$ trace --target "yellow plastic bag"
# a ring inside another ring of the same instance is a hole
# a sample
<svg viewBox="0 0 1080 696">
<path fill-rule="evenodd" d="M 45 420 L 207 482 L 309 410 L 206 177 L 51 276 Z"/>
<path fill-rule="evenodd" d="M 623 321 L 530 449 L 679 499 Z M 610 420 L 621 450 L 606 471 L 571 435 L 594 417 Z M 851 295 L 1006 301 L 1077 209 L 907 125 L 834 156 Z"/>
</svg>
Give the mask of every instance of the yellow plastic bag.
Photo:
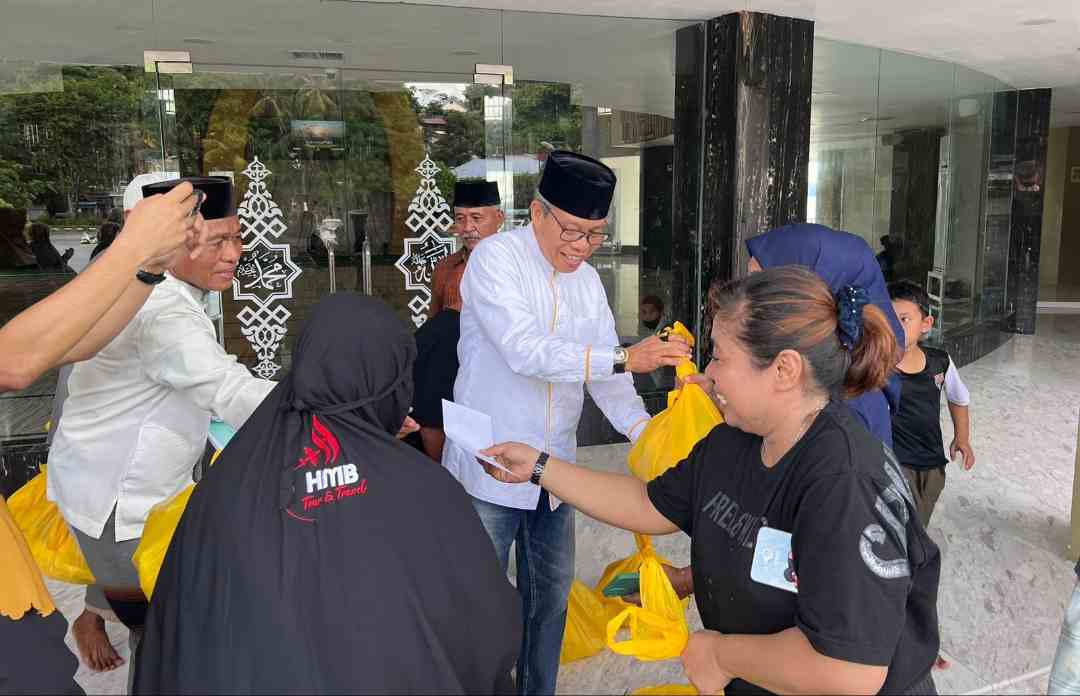
<svg viewBox="0 0 1080 696">
<path fill-rule="evenodd" d="M 46 467 L 42 466 L 39 473 L 9 498 L 8 506 L 12 516 L 25 538 L 35 561 L 44 575 L 57 580 L 74 584 L 93 584 L 95 580 L 76 541 L 55 503 L 47 499 L 47 482 Z"/>
<path fill-rule="evenodd" d="M 640 552 L 644 557 L 639 570 L 641 606 L 628 605 L 608 623 L 606 629 L 607 645 L 618 654 L 633 656 L 644 661 L 668 660 L 679 657 L 685 649 L 689 634 L 685 616 L 685 604 L 677 595 L 662 567 L 661 562 L 649 546 Z M 630 635 L 629 640 L 617 641 L 617 635 L 627 621 Z"/>
<path fill-rule="evenodd" d="M 698 384 L 686 384 L 668 393 L 668 407 L 652 418 L 631 450 L 628 459 L 628 465 L 632 474 L 645 481 L 650 481 L 687 457 L 695 445 L 717 425 L 723 422 L 720 412 L 704 390 Z M 680 381 L 698 372 L 692 361 L 687 360 L 676 367 L 676 373 Z M 693 337 L 681 323 L 676 322 L 670 333 L 680 335 L 693 345 Z"/>
<path fill-rule="evenodd" d="M 152 596 L 160 569 L 182 515 L 196 484 L 191 484 L 171 498 L 152 507 L 148 514 L 142 537 L 133 557 L 133 561 L 139 576 L 140 587 L 148 599 Z"/>
<path fill-rule="evenodd" d="M 626 573 L 637 573 L 646 557 L 660 558 L 652 548 L 652 540 L 648 537 L 635 534 L 638 551 L 630 556 L 608 565 L 595 587 L 591 589 L 576 579 L 570 587 L 570 597 L 567 603 L 566 629 L 563 635 L 563 650 L 558 659 L 560 665 L 564 665 L 575 660 L 595 655 L 606 648 L 605 638 L 608 622 L 630 605 L 616 597 L 605 597 L 604 590 L 616 576 Z"/>
<path fill-rule="evenodd" d="M 567 622 L 560 657 L 560 665 L 596 655 L 606 647 L 605 639 L 608 623 L 630 605 L 620 598 L 603 596 L 603 591 L 619 574 L 638 572 L 645 558 L 654 557 L 663 562 L 667 561 L 656 555 L 649 537 L 635 534 L 638 552 L 608 565 L 598 583 L 591 589 L 575 579 L 569 596 Z"/>
<path fill-rule="evenodd" d="M 618 612 L 609 612 L 607 605 L 597 597 L 595 592 L 578 580 L 574 580 L 569 594 L 567 619 L 560 657 L 560 664 L 591 657 L 605 648 L 604 633 L 606 623 Z"/>
<path fill-rule="evenodd" d="M 648 537 L 635 534 L 639 552 L 610 564 L 592 591 L 576 580 L 571 589 L 566 628 L 560 662 L 564 663 L 598 654 L 606 644 L 617 652 L 650 660 L 678 658 L 684 648 L 688 633 L 685 617 L 686 600 L 679 600 L 661 566 L 666 560 L 657 556 Z M 631 451 L 628 464 L 632 474 L 645 481 L 649 481 L 687 457 L 694 446 L 723 420 L 720 413 L 705 392 L 697 384 L 687 384 L 668 393 L 668 408 L 652 419 Z M 605 597 L 601 592 L 618 574 L 640 571 L 644 608 L 629 605 L 618 598 Z M 675 369 L 681 380 L 698 371 L 688 359 Z M 693 346 L 694 338 L 680 322 L 667 330 L 682 337 Z M 614 637 L 629 619 L 631 640 L 617 643 Z"/>
<path fill-rule="evenodd" d="M 182 515 L 194 490 L 195 484 L 191 484 L 171 498 L 152 507 L 148 514 L 142 537 L 132 559 L 139 576 L 140 587 L 148 599 L 152 596 L 160 569 Z M 223 450 L 215 450 L 208 465 L 213 466 Z"/>
</svg>

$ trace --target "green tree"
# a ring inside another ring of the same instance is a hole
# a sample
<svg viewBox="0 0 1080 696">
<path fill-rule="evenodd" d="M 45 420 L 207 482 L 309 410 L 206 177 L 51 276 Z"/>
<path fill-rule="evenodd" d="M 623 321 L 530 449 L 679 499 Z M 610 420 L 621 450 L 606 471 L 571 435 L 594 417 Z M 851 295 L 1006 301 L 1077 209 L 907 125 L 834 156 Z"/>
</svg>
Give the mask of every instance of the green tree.
<svg viewBox="0 0 1080 696">
<path fill-rule="evenodd" d="M 464 112 L 451 111 L 443 114 L 447 122 L 445 135 L 435 139 L 431 146 L 430 155 L 432 159 L 444 163 L 452 168 L 465 163 L 476 157 L 483 158 L 485 154 L 485 137 L 482 113 L 471 111 Z"/>
<path fill-rule="evenodd" d="M 580 150 L 582 125 L 581 108 L 571 103 L 571 86 L 563 83 L 517 82 L 513 90 L 513 152 L 518 154 L 538 152 L 541 142 L 548 142 L 565 149 Z"/>
<path fill-rule="evenodd" d="M 81 195 L 91 188 L 112 189 L 131 175 L 131 163 L 146 150 L 141 124 L 140 107 L 144 85 L 142 72 L 134 68 L 105 68 L 86 66 L 64 66 L 62 90 L 19 95 L 8 103 L 19 126 L 31 126 L 39 136 L 28 144 L 30 166 L 41 174 L 64 199 L 72 212 Z"/>
<path fill-rule="evenodd" d="M 27 208 L 31 206 L 35 198 L 46 190 L 47 186 L 43 181 L 24 174 L 25 167 L 16 162 L 0 159 L 0 207 Z"/>
</svg>

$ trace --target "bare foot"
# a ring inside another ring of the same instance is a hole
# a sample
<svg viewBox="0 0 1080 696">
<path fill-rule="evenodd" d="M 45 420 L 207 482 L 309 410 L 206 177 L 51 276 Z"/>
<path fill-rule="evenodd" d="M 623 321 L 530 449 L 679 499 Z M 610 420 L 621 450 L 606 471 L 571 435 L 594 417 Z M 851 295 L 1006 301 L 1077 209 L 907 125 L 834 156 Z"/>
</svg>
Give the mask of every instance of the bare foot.
<svg viewBox="0 0 1080 696">
<path fill-rule="evenodd" d="M 85 610 L 72 624 L 72 630 L 81 658 L 90 669 L 96 672 L 104 672 L 113 670 L 122 665 L 124 661 L 114 649 L 105 630 L 104 621 L 101 617 Z"/>
<path fill-rule="evenodd" d="M 951 668 L 951 663 L 939 654 L 935 661 L 934 667 L 932 667 L 936 670 L 945 670 Z"/>
</svg>

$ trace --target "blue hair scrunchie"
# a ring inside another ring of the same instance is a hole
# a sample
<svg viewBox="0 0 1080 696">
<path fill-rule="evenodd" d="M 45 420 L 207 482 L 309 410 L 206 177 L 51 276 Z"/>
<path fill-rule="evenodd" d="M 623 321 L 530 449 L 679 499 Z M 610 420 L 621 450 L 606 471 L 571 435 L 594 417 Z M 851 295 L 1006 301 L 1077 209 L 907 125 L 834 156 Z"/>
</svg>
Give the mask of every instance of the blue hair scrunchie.
<svg viewBox="0 0 1080 696">
<path fill-rule="evenodd" d="M 865 306 L 869 304 L 868 295 L 864 288 L 851 286 L 845 286 L 835 296 L 838 314 L 838 334 L 841 342 L 845 349 L 850 351 L 854 348 L 862 337 L 864 325 L 863 313 Z"/>
</svg>

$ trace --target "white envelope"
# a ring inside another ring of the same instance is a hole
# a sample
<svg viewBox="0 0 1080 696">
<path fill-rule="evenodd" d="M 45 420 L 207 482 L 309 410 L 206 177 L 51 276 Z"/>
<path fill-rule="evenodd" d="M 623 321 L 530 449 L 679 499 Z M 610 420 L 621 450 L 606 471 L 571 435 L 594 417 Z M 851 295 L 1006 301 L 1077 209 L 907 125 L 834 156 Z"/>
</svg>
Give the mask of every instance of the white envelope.
<svg viewBox="0 0 1080 696">
<path fill-rule="evenodd" d="M 446 437 L 471 455 L 481 460 L 492 464 L 499 468 L 509 472 L 492 457 L 480 454 L 480 451 L 495 445 L 491 418 L 486 414 L 443 399 L 442 403 L 443 413 L 443 427 Z"/>
</svg>

